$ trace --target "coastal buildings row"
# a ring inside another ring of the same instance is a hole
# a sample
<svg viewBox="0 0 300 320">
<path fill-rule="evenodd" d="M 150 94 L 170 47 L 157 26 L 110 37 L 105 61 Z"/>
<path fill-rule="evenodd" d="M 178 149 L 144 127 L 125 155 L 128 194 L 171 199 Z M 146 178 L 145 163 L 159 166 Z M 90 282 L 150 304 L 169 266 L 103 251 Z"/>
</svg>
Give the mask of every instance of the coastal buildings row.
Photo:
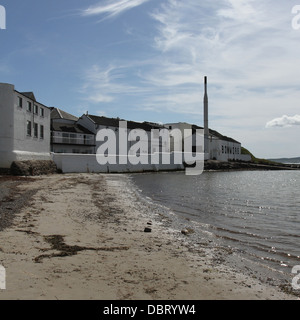
<svg viewBox="0 0 300 320">
<path fill-rule="evenodd" d="M 101 129 L 109 129 L 116 134 L 120 129 L 120 119 L 103 117 L 85 114 L 78 118 L 56 107 L 48 107 L 37 101 L 33 92 L 18 92 L 12 84 L 0 83 L 0 168 L 9 168 L 13 161 L 61 159 L 57 155 L 67 155 L 76 161 L 76 155 L 84 155 L 94 157 L 98 149 L 104 141 L 98 141 L 97 135 Z M 205 159 L 212 159 L 224 161 L 233 160 L 241 160 L 246 161 L 251 160 L 241 154 L 241 143 L 231 138 L 222 135 L 216 131 L 204 127 L 205 142 Z M 141 123 L 132 121 L 126 121 L 127 135 L 131 135 L 134 139 L 128 139 L 126 151 L 130 154 L 132 145 L 136 143 L 134 137 L 141 129 L 145 133 L 144 140 L 150 141 L 154 132 L 164 129 L 178 129 L 184 138 L 184 130 L 189 129 L 191 133 L 190 139 L 194 139 L 196 131 L 203 128 L 198 126 L 186 123 L 170 123 L 163 125 L 146 122 Z M 157 142 L 151 144 L 141 143 L 144 147 L 138 151 L 142 154 L 149 154 L 162 151 L 167 152 L 177 151 L 184 146 L 184 141 L 179 141 L 170 136 L 169 140 L 151 139 Z M 117 134 L 117 142 L 116 152 L 118 152 L 120 142 Z"/>
</svg>

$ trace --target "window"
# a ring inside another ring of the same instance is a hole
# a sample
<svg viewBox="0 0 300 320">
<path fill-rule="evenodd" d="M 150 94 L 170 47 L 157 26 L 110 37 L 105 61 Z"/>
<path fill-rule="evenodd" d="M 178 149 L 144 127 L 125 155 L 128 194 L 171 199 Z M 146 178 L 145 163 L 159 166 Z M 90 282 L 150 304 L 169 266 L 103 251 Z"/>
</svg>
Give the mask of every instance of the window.
<svg viewBox="0 0 300 320">
<path fill-rule="evenodd" d="M 31 121 L 27 121 L 27 136 L 31 136 Z"/>
<path fill-rule="evenodd" d="M 74 142 L 78 139 L 76 139 L 77 135 L 75 134 L 70 134 L 70 142 L 72 143 L 76 143 Z"/>
<path fill-rule="evenodd" d="M 222 155 L 224 152 L 224 146 L 222 144 Z"/>
<path fill-rule="evenodd" d="M 23 102 L 22 104 L 23 101 L 21 97 L 18 97 L 18 107 L 22 108 L 22 106 Z"/>
<path fill-rule="evenodd" d="M 28 101 L 27 104 L 27 111 L 30 112 L 32 111 L 32 103 Z"/>
<path fill-rule="evenodd" d="M 38 124 L 36 123 L 34 123 L 34 138 L 38 138 Z"/>
<path fill-rule="evenodd" d="M 34 114 L 38 114 L 38 106 L 36 105 L 34 105 Z"/>
<path fill-rule="evenodd" d="M 42 108 L 40 108 L 40 116 L 43 117 L 44 117 L 44 109 Z"/>
<path fill-rule="evenodd" d="M 69 134 L 65 133 L 62 133 L 62 138 L 63 136 L 62 143 L 69 143 Z"/>
<path fill-rule="evenodd" d="M 44 139 L 44 126 L 42 125 L 40 125 L 40 139 Z"/>
</svg>

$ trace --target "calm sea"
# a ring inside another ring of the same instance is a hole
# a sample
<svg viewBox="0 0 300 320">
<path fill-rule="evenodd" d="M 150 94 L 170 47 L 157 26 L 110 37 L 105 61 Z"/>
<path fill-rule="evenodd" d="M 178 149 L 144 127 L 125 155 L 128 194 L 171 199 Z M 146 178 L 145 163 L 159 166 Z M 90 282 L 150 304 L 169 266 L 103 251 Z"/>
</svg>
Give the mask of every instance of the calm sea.
<svg viewBox="0 0 300 320">
<path fill-rule="evenodd" d="M 200 229 L 208 231 L 217 239 L 219 244 L 231 248 L 236 252 L 240 253 L 243 257 L 269 269 L 277 271 L 288 279 L 291 274 L 291 268 L 296 265 L 300 265 L 300 171 L 239 171 L 237 172 L 205 172 L 199 176 L 187 176 L 182 172 L 138 174 L 130 176 L 144 197 L 148 197 L 154 202 L 169 208 L 176 214 L 177 218 L 182 220 L 182 225 L 188 221 L 196 230 Z"/>
</svg>

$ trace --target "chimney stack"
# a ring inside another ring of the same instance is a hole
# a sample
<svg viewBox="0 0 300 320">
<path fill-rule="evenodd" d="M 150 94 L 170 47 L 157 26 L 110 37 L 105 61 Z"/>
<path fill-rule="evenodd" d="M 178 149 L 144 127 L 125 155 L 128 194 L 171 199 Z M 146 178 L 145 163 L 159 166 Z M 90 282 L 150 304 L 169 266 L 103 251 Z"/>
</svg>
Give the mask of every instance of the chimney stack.
<svg viewBox="0 0 300 320">
<path fill-rule="evenodd" d="M 209 144 L 208 146 L 209 140 L 209 136 L 208 117 L 208 104 L 207 85 L 207 76 L 205 76 L 204 79 L 204 151 L 205 153 L 209 153 Z"/>
</svg>

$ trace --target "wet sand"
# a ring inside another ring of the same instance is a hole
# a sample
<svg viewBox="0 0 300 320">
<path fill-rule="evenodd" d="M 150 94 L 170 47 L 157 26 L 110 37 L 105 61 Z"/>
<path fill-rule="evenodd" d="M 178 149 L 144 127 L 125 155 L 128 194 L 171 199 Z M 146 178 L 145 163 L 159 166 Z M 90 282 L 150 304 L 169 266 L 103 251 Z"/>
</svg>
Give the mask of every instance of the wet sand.
<svg viewBox="0 0 300 320">
<path fill-rule="evenodd" d="M 78 174 L 66 174 L 8 180 L 0 179 L 0 264 L 6 268 L 6 290 L 0 290 L 0 299 L 45 300 L 51 299 L 116 300 L 185 300 L 222 299 L 273 300 L 296 299 L 296 296 L 286 294 L 276 287 L 260 283 L 258 279 L 242 274 L 223 264 L 216 261 L 217 251 L 210 248 L 190 246 L 181 231 L 172 229 L 164 222 L 167 218 L 157 209 L 140 201 L 130 184 L 126 175 Z M 150 228 L 152 232 L 144 232 L 145 228 Z"/>
</svg>

